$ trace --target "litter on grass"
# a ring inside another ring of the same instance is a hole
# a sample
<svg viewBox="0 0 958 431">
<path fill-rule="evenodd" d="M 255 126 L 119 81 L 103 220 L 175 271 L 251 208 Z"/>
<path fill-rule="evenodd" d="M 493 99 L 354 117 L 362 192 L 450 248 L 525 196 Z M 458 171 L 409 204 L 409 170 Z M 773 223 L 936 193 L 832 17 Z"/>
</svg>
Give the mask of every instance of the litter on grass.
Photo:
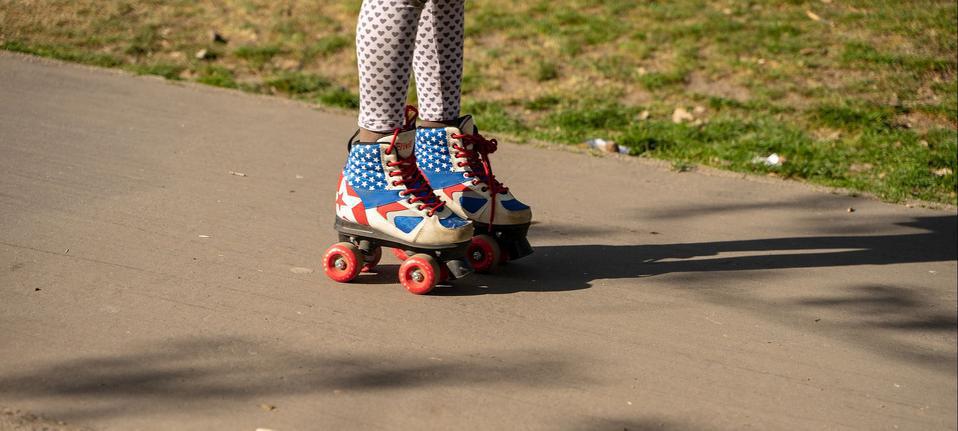
<svg viewBox="0 0 958 431">
<path fill-rule="evenodd" d="M 785 162 L 785 158 L 781 156 L 776 153 L 774 153 L 766 157 L 755 157 L 752 161 L 753 164 L 759 164 L 767 166 L 776 167 L 780 166 Z"/>
<path fill-rule="evenodd" d="M 605 152 L 618 152 L 618 146 L 615 142 L 606 140 L 601 138 L 594 138 L 586 141 L 585 143 L 589 148 L 593 148 Z"/>
<path fill-rule="evenodd" d="M 629 155 L 629 147 L 619 145 L 612 141 L 610 141 L 600 138 L 594 138 L 586 141 L 585 145 L 590 148 L 605 152 L 625 154 Z"/>
</svg>

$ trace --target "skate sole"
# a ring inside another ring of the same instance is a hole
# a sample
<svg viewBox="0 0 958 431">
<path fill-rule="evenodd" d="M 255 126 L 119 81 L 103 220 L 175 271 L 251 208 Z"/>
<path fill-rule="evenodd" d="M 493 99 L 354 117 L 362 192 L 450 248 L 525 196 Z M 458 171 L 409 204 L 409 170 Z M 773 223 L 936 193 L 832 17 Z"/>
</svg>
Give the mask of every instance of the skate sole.
<svg viewBox="0 0 958 431">
<path fill-rule="evenodd" d="M 334 228 L 339 234 L 340 240 L 356 244 L 363 252 L 367 252 L 376 246 L 400 249 L 411 254 L 422 253 L 431 255 L 447 266 L 453 278 L 461 278 L 472 272 L 466 256 L 470 241 L 445 245 L 413 245 L 382 233 L 366 226 L 336 218 Z"/>
</svg>

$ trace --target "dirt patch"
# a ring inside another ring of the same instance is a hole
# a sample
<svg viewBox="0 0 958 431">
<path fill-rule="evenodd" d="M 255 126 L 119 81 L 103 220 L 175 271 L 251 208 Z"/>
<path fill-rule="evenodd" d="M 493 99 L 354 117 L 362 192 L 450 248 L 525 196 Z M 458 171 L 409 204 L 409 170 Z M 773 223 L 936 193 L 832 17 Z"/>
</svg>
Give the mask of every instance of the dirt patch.
<svg viewBox="0 0 958 431">
<path fill-rule="evenodd" d="M 900 115 L 896 118 L 895 122 L 899 125 L 913 130 L 920 134 L 924 134 L 933 129 L 940 128 L 948 128 L 952 130 L 958 130 L 958 123 L 953 119 L 949 119 L 942 115 L 938 115 L 924 112 L 908 112 L 910 113 Z"/>
<path fill-rule="evenodd" d="M 694 71 L 689 76 L 689 81 L 686 88 L 689 92 L 735 100 L 740 102 L 744 102 L 750 99 L 751 95 L 749 89 L 736 83 L 733 78 L 729 77 L 715 76 L 709 76 L 700 71 Z"/>
</svg>

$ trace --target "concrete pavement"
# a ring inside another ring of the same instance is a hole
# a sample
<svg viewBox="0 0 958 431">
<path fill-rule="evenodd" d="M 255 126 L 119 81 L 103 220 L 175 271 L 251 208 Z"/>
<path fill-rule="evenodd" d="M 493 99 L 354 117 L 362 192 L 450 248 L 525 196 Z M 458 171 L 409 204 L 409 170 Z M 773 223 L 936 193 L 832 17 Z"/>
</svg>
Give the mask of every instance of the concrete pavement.
<svg viewBox="0 0 958 431">
<path fill-rule="evenodd" d="M 387 256 L 382 272 L 342 286 L 322 274 L 321 254 L 332 241 L 333 190 L 354 118 L 314 110 L 295 102 L 0 53 L 0 405 L 92 429 L 196 430 L 413 429 L 666 429 L 956 429 L 956 211 L 912 208 L 834 194 L 792 182 L 753 181 L 730 175 L 670 172 L 651 163 L 506 144 L 494 155 L 498 176 L 535 210 L 531 237 L 536 254 L 507 266 L 500 275 L 470 277 L 427 297 L 409 295 L 396 282 L 396 261 Z"/>
</svg>

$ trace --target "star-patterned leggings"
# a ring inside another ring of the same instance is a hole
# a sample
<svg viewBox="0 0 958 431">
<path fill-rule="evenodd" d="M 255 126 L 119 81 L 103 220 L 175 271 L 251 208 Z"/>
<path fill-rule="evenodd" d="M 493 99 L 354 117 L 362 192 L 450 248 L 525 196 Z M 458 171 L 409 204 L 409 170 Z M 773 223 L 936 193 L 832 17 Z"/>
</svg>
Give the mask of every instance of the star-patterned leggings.
<svg viewBox="0 0 958 431">
<path fill-rule="evenodd" d="M 460 91 L 463 62 L 463 34 L 464 0 L 363 0 L 357 27 L 356 38 L 360 91 L 360 107 L 359 126 L 370 131 L 390 131 L 401 126 L 409 81 L 410 66 L 414 66 L 420 118 L 431 121 L 447 121 L 459 117 Z"/>
</svg>

